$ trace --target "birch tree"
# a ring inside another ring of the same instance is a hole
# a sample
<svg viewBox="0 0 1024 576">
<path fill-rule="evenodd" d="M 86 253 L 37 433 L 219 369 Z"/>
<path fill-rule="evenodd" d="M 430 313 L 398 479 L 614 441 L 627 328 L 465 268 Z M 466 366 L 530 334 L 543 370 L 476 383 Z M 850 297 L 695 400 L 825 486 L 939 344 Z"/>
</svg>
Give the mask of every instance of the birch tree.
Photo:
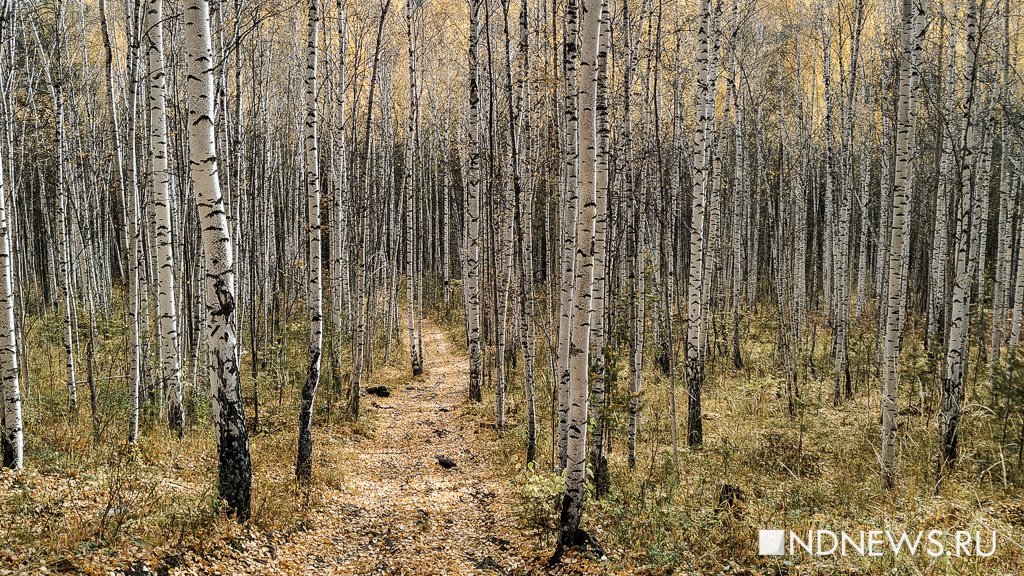
<svg viewBox="0 0 1024 576">
<path fill-rule="evenodd" d="M 0 161 L 0 381 L 2 385 L 3 414 L 0 420 L 0 446 L 2 450 L 4 467 L 17 470 L 24 466 L 24 457 L 22 404 L 19 380 L 17 329 L 14 310 L 15 300 L 13 289 L 14 266 L 12 248 L 12 228 L 7 205 L 7 185 L 4 175 L 4 162 Z M 0 7 L 0 45 L 5 45 L 9 35 L 9 23 L 8 16 L 11 6 L 5 1 Z M 0 134 L 4 142 L 9 142 L 10 119 L 5 119 Z M 6 84 L 0 82 L 0 99 L 7 101 Z M 3 76 L 3 61 L 0 57 L 0 76 Z"/>
<path fill-rule="evenodd" d="M 169 425 L 181 439 L 184 435 L 184 414 L 183 395 L 178 348 L 177 305 L 175 282 L 175 266 L 171 234 L 173 228 L 167 138 L 165 100 L 166 73 L 164 67 L 163 40 L 163 0 L 149 0 L 146 10 L 145 28 L 147 32 L 147 53 L 149 88 L 150 130 L 149 144 L 150 162 L 150 188 L 153 210 L 157 267 L 156 308 L 159 336 L 159 353 L 161 369 L 161 379 L 167 391 L 167 416 Z"/>
<path fill-rule="evenodd" d="M 467 325 L 467 339 L 470 359 L 469 372 L 469 398 L 478 402 L 482 401 L 481 378 L 480 291 L 479 285 L 480 267 L 480 160 L 481 153 L 480 134 L 478 61 L 479 47 L 478 43 L 479 33 L 478 18 L 482 0 L 469 0 L 469 61 L 468 82 L 469 104 L 469 163 L 465 212 L 466 240 L 465 293 Z"/>
<path fill-rule="evenodd" d="M 600 0 L 583 0 L 581 8 L 581 46 L 578 54 L 579 70 L 579 98 L 578 102 L 579 136 L 578 148 L 572 152 L 579 157 L 579 178 L 578 182 L 579 210 L 577 225 L 575 256 L 576 276 L 573 293 L 574 305 L 569 357 L 569 378 L 565 485 L 559 527 L 559 537 L 555 557 L 566 547 L 577 544 L 580 520 L 585 493 L 586 473 L 590 348 L 595 251 L 595 230 L 598 217 L 597 210 L 602 192 L 597 185 L 597 155 L 598 57 L 602 40 Z"/>
<path fill-rule="evenodd" d="M 1012 184 L 1014 173 L 1010 159 L 1015 149 L 1011 135 L 1012 110 L 1011 99 L 1014 76 L 1011 70 L 1010 48 L 1011 44 L 1010 19 L 1010 7 L 1007 1 L 1003 6 L 1002 15 L 1003 27 L 1001 84 L 998 89 L 1000 94 L 999 102 L 1002 116 L 1000 124 L 1000 140 L 1002 148 L 1000 153 L 999 190 L 996 266 L 993 288 L 992 315 L 989 348 L 989 364 L 992 369 L 999 365 L 1003 343 L 1007 327 L 1007 309 L 1009 298 L 1009 277 L 1012 270 L 1012 215 L 1015 205 Z"/>
<path fill-rule="evenodd" d="M 252 470 L 244 409 L 241 393 L 236 330 L 234 321 L 236 295 L 233 244 L 228 225 L 225 199 L 221 190 L 215 141 L 214 81 L 213 72 L 215 64 L 211 44 L 209 0 L 190 0 L 185 8 L 185 32 L 188 57 L 188 135 L 190 172 L 202 233 L 205 271 L 204 294 L 206 310 L 206 334 L 212 407 L 218 450 L 218 493 L 227 503 L 229 511 L 242 523 L 251 515 L 251 486 Z"/>
<path fill-rule="evenodd" d="M 1017 271 L 1013 294 L 1014 302 L 1010 323 L 1010 332 L 1008 342 L 1009 349 L 1015 349 L 1019 346 L 1022 329 L 1024 322 L 1024 250 L 1018 249 L 1017 262 L 1016 267 Z M 1017 239 L 1017 246 L 1024 246 L 1024 226 L 1018 224 Z M 1024 178 L 1018 176 L 1018 194 Z"/>
<path fill-rule="evenodd" d="M 709 36 L 712 27 L 711 0 L 701 0 L 697 60 L 698 72 L 696 93 L 697 117 L 693 145 L 693 189 L 691 195 L 691 213 L 689 246 L 690 256 L 687 307 L 686 367 L 688 398 L 688 414 L 687 443 L 692 446 L 701 445 L 703 438 L 701 392 L 704 381 L 704 353 L 701 336 L 701 329 L 703 325 L 703 297 L 704 251 L 706 240 L 704 233 L 705 205 L 709 180 L 708 172 L 711 137 L 710 111 L 714 104 L 711 85 L 717 80 L 711 75 L 709 59 Z"/>
<path fill-rule="evenodd" d="M 127 277 L 127 323 L 129 327 L 129 358 L 131 411 L 127 439 L 130 444 L 136 442 L 139 428 L 140 394 L 142 375 L 142 352 L 140 314 L 140 263 L 141 211 L 137 181 L 134 177 L 136 160 L 135 151 L 135 121 L 134 114 L 129 117 L 129 140 L 132 144 L 126 152 L 122 150 L 114 84 L 113 54 L 111 45 L 110 28 L 106 19 L 105 0 L 100 0 L 99 8 L 105 55 L 105 73 L 112 134 L 115 145 L 114 157 L 117 182 L 121 193 L 122 204 L 125 208 L 125 258 Z M 136 110 L 138 93 L 134 88 L 134 53 L 129 52 L 129 73 L 132 87 L 128 100 L 131 111 Z"/>
<path fill-rule="evenodd" d="M 569 431 L 571 348 L 573 318 L 577 305 L 574 301 L 578 272 L 576 268 L 577 260 L 574 255 L 577 241 L 580 198 L 578 185 L 579 171 L 579 82 L 577 78 L 579 63 L 579 47 L 578 42 L 581 8 L 578 0 L 567 0 L 564 31 L 563 66 L 564 75 L 563 112 L 563 171 L 564 191 L 560 196 L 559 206 L 561 226 L 560 237 L 561 249 L 559 255 L 559 286 L 557 348 L 558 373 L 557 390 L 558 431 L 557 436 L 557 469 L 562 470 L 566 467 Z"/>
<path fill-rule="evenodd" d="M 415 314 L 415 264 L 416 222 L 415 215 L 416 197 L 413 184 L 414 162 L 416 155 L 416 114 L 417 100 L 416 67 L 416 54 L 413 27 L 413 0 L 407 0 L 405 14 L 408 39 L 408 67 L 410 86 L 410 102 L 408 111 L 403 176 L 403 190 L 405 209 L 405 249 L 406 253 L 405 268 L 409 346 L 412 372 L 414 376 L 422 374 L 421 352 L 417 344 Z"/>
<path fill-rule="evenodd" d="M 883 379 L 881 400 L 882 412 L 882 443 L 880 455 L 882 470 L 882 483 L 885 488 L 892 489 L 895 481 L 895 469 L 897 422 L 896 396 L 897 392 L 899 344 L 902 331 L 902 320 L 900 295 L 904 281 L 903 244 L 909 206 L 909 184 L 911 177 L 913 151 L 912 146 L 917 114 L 912 105 L 914 82 L 913 52 L 921 50 L 917 31 L 923 29 L 924 6 L 911 0 L 904 0 L 902 6 L 902 57 L 900 65 L 899 101 L 897 111 L 896 162 L 887 270 L 887 294 L 885 336 L 885 353 L 883 359 Z"/>
<path fill-rule="evenodd" d="M 315 398 L 320 378 L 323 338 L 323 308 L 321 226 L 320 205 L 321 201 L 320 184 L 317 97 L 317 78 L 320 18 L 318 0 L 309 0 L 306 53 L 306 73 L 304 84 L 306 112 L 303 125 L 305 180 L 307 198 L 308 240 L 308 305 L 310 319 L 309 334 L 309 362 L 306 381 L 303 386 L 300 406 L 296 475 L 298 482 L 310 482 L 312 475 L 312 420 Z"/>
<path fill-rule="evenodd" d="M 78 405 L 74 332 L 74 289 L 71 270 L 71 236 L 69 219 L 67 163 L 66 154 L 66 96 L 64 84 L 66 80 L 66 13 L 64 0 L 57 0 L 54 15 L 54 43 L 48 55 L 35 25 L 32 30 L 36 47 L 44 64 L 42 68 L 53 106 L 53 146 L 55 153 L 56 223 L 56 272 L 62 303 L 63 335 L 64 358 L 69 412 L 77 418 Z"/>
<path fill-rule="evenodd" d="M 623 196 L 628 200 L 631 211 L 633 253 L 631 274 L 634 278 L 630 348 L 629 393 L 627 435 L 628 466 L 632 469 L 636 466 L 637 439 L 643 381 L 643 356 L 645 336 L 646 312 L 645 306 L 646 296 L 646 273 L 643 208 L 639 191 L 635 189 L 633 138 L 631 111 L 635 56 L 633 48 L 630 14 L 627 1 L 623 6 L 622 26 L 625 37 L 625 63 L 623 75 L 623 145 L 627 162 L 623 177 Z"/>
<path fill-rule="evenodd" d="M 974 206 L 973 173 L 975 161 L 975 131 L 974 114 L 979 43 L 978 30 L 978 7 L 975 0 L 968 0 L 966 16 L 966 52 L 962 78 L 965 97 L 961 123 L 960 150 L 960 178 L 954 234 L 954 276 L 944 370 L 939 417 L 940 450 L 937 483 L 941 483 L 946 468 L 954 463 L 958 457 L 959 423 L 964 391 L 964 379 L 967 356 L 969 316 L 971 289 L 970 248 L 971 222 Z"/>
<path fill-rule="evenodd" d="M 349 125 L 346 116 L 348 33 L 348 21 L 344 0 L 336 0 L 337 13 L 338 73 L 335 100 L 335 124 L 333 164 L 334 192 L 331 201 L 329 238 L 330 268 L 330 287 L 331 348 L 334 386 L 340 390 L 341 384 L 340 351 L 342 347 L 343 333 L 352 333 L 353 311 L 348 234 L 351 226 L 349 219 L 351 191 L 349 187 L 347 134 L 346 129 Z"/>
<path fill-rule="evenodd" d="M 599 21 L 600 39 L 596 63 L 597 73 L 595 116 L 597 140 L 595 181 L 596 191 L 595 220 L 593 254 L 593 290 L 591 318 L 592 335 L 590 368 L 595 422 L 589 458 L 593 472 L 595 496 L 599 497 L 608 491 L 609 483 L 607 458 L 605 453 L 608 424 L 607 371 L 606 303 L 608 255 L 608 209 L 610 134 L 607 91 L 608 75 L 608 41 L 611 36 L 611 17 L 607 0 L 601 0 Z"/>
<path fill-rule="evenodd" d="M 959 27 L 955 25 L 956 8 L 951 14 L 943 14 L 943 22 L 949 21 L 948 51 L 945 56 L 947 58 L 941 97 L 944 120 L 941 124 L 941 146 L 935 215 L 935 227 L 933 235 L 930 272 L 928 323 L 926 336 L 930 343 L 943 334 L 946 325 L 945 314 L 948 301 L 947 279 L 949 238 L 948 221 L 949 198 L 953 189 L 954 145 L 956 138 L 954 131 L 957 125 L 953 122 L 956 80 L 957 42 Z"/>
</svg>

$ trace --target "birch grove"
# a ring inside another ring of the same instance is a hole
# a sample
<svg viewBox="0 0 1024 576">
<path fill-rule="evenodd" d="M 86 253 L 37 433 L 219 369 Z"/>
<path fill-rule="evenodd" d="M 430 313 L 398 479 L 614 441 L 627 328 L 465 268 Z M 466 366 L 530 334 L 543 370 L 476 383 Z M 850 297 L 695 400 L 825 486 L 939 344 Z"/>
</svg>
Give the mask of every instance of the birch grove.
<svg viewBox="0 0 1024 576">
<path fill-rule="evenodd" d="M 842 520 L 866 526 L 897 506 L 928 529 L 944 507 L 992 501 L 992 516 L 1024 485 L 1024 125 L 1021 9 L 1011 0 L 415 0 L 270 2 L 7 0 L 0 2 L 0 378 L 3 514 L 28 514 L 35 484 L 67 491 L 68 506 L 94 506 L 61 545 L 92 551 L 124 534 L 146 538 L 192 519 L 195 534 L 230 517 L 271 540 L 332 510 L 331 527 L 386 509 L 429 539 L 474 543 L 434 500 L 474 485 L 472 496 L 442 500 L 494 514 L 491 530 L 528 526 L 553 564 L 580 554 L 609 558 L 608 572 L 669 565 L 704 574 L 725 570 L 691 550 L 746 539 L 748 520 L 788 527 L 821 524 L 806 509 L 846 506 Z M 471 557 L 477 570 L 513 571 L 494 551 Z M 15 566 L 26 572 L 73 553 L 48 551 Z M 893 570 L 930 571 L 919 559 L 894 559 Z M 709 517 L 721 531 L 713 538 L 694 535 Z M 190 504 L 153 520 L 178 494 Z M 917 526 L 890 513 L 885 526 Z"/>
</svg>

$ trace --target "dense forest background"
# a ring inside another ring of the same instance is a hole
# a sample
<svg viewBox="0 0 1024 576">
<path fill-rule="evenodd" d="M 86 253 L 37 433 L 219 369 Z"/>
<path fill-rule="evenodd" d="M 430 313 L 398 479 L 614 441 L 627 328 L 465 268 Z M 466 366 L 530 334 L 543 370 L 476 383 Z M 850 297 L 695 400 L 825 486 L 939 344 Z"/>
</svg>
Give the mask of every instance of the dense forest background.
<svg viewBox="0 0 1024 576">
<path fill-rule="evenodd" d="M 1017 573 L 1024 564 L 1019 542 L 1024 478 L 1024 174 L 1020 7 L 1008 0 L 692 0 L 393 0 L 271 3 L 260 0 L 2 0 L 0 11 L 0 377 L 3 384 L 3 469 L 0 482 L 0 571 L 200 570 L 222 561 L 234 573 L 311 570 L 310 554 L 356 542 L 391 564 L 338 563 L 338 573 L 529 573 Z M 862 557 L 781 560 L 756 556 L 757 529 L 997 530 L 1003 539 L 993 558 Z"/>
</svg>

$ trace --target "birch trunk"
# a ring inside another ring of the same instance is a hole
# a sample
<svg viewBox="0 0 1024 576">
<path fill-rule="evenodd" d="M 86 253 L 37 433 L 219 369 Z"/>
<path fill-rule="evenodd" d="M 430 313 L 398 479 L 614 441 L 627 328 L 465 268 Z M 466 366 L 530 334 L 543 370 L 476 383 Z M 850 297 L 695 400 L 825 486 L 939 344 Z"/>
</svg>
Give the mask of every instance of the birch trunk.
<svg viewBox="0 0 1024 576">
<path fill-rule="evenodd" d="M 743 208 L 747 200 L 745 164 L 745 151 L 743 137 L 743 119 L 742 100 L 740 92 L 740 80 L 737 70 L 739 26 L 738 0 L 733 0 L 732 9 L 732 55 L 729 74 L 730 90 L 734 113 L 734 158 L 732 208 L 732 232 L 731 236 L 732 258 L 731 280 L 732 288 L 731 298 L 732 308 L 732 362 L 735 369 L 741 369 L 743 365 L 740 342 L 740 326 L 742 318 L 741 293 L 742 289 L 742 250 L 741 229 L 743 218 Z"/>
<path fill-rule="evenodd" d="M 998 366 L 1001 358 L 1001 351 L 1007 328 L 1007 310 L 1013 249 L 1011 240 L 1013 223 L 1014 198 L 1012 187 L 1013 174 L 1010 159 L 1014 149 L 1009 128 L 1012 111 L 1010 102 L 1014 77 L 1011 73 L 1010 62 L 1010 8 L 1008 0 L 1003 7 L 1003 57 L 1002 84 L 999 88 L 1001 97 L 1000 102 L 1002 114 L 1000 140 L 1001 144 L 1000 163 L 999 203 L 996 270 L 993 294 L 989 363 L 992 369 Z"/>
<path fill-rule="evenodd" d="M 810 152 L 806 143 L 810 141 L 808 121 L 805 114 L 801 59 L 800 43 L 797 39 L 796 48 L 796 71 L 797 89 L 796 100 L 800 139 L 802 143 L 798 152 L 799 170 L 793 177 L 794 212 L 795 222 L 794 226 L 795 242 L 793 259 L 794 277 L 794 287 L 796 292 L 795 307 L 795 344 L 799 345 L 806 320 L 807 308 L 807 267 L 806 263 L 808 230 L 807 221 L 807 193 L 804 188 L 804 179 L 809 173 L 809 160 Z"/>
<path fill-rule="evenodd" d="M 128 222 L 129 248 L 128 252 L 129 286 L 129 308 L 131 331 L 131 349 L 133 377 L 130 390 L 131 402 L 131 416 L 127 440 L 130 444 L 136 442 L 138 435 L 142 388 L 145 372 L 143 341 L 143 304 L 144 292 L 142 285 L 145 263 L 143 256 L 143 232 L 141 200 L 137 176 L 138 172 L 137 137 L 139 119 L 135 113 L 138 108 L 139 84 L 137 73 L 139 55 L 137 36 L 140 30 L 134 13 L 128 16 L 129 38 L 133 46 L 128 53 L 129 98 L 128 102 L 130 111 L 127 136 L 129 144 L 126 177 L 128 184 Z M 113 95 L 110 103 L 113 107 Z M 116 118 L 116 111 L 111 115 Z"/>
<path fill-rule="evenodd" d="M 579 173 L 578 192 L 579 210 L 575 248 L 575 265 L 576 275 L 573 293 L 573 311 L 569 352 L 569 403 L 568 410 L 565 489 L 562 501 L 557 557 L 565 547 L 576 544 L 585 493 L 587 445 L 590 338 L 593 309 L 593 293 L 597 208 L 603 193 L 597 186 L 597 124 L 598 58 L 601 42 L 600 0 L 584 0 L 581 9 L 581 30 L 582 44 L 579 53 L 579 98 L 578 102 L 579 138 L 578 148 L 571 150 L 578 157 Z"/>
<path fill-rule="evenodd" d="M 406 253 L 405 268 L 409 346 L 412 373 L 415 377 L 423 372 L 415 331 L 416 326 L 415 303 L 415 252 L 416 236 L 414 232 L 415 224 L 415 206 L 416 198 L 413 183 L 416 137 L 416 103 L 417 99 L 416 76 L 416 56 L 412 23 L 413 13 L 412 0 L 407 0 L 405 13 L 408 37 L 408 68 L 410 84 L 410 102 L 407 123 L 403 178 L 403 192 L 405 200 L 405 249 Z"/>
<path fill-rule="evenodd" d="M 924 21 L 924 7 L 910 0 L 903 0 L 902 11 L 902 48 L 903 58 L 900 67 L 899 101 L 897 111 L 896 161 L 887 271 L 888 284 L 886 313 L 885 352 L 883 357 L 882 414 L 882 443 L 880 455 L 883 488 L 893 489 L 895 481 L 895 469 L 897 422 L 896 396 L 897 392 L 899 343 L 902 331 L 900 294 L 903 281 L 903 258 L 904 228 L 909 208 L 909 188 L 914 126 L 916 119 L 912 104 L 913 73 L 911 61 L 912 53 L 920 49 L 917 36 L 918 23 Z"/>
<path fill-rule="evenodd" d="M 165 96 L 166 73 L 164 67 L 163 40 L 163 0 L 149 0 L 146 10 L 146 18 L 150 113 L 150 183 L 155 224 L 155 236 L 157 267 L 156 303 L 161 371 L 161 379 L 167 392 L 167 412 L 168 424 L 182 439 L 184 435 L 184 419 L 183 396 L 178 347 L 177 304 L 175 281 L 175 266 L 171 234 L 173 227 L 168 161 Z"/>
<path fill-rule="evenodd" d="M 188 68 L 189 162 L 204 248 L 205 278 L 204 294 L 207 311 L 207 338 L 213 421 L 216 429 L 219 465 L 218 492 L 227 502 L 229 510 L 241 523 L 249 518 L 252 474 L 244 409 L 241 393 L 234 318 L 236 297 L 233 245 L 229 232 L 225 202 L 220 186 L 215 145 L 215 130 L 213 60 L 210 30 L 210 0 L 190 0 L 185 9 L 185 28 Z"/>
<path fill-rule="evenodd" d="M 955 8 L 950 18 L 949 47 L 945 71 L 945 79 L 941 96 L 943 109 L 943 118 L 947 119 L 942 128 L 940 160 L 936 201 L 935 222 L 930 263 L 929 304 L 927 330 L 927 339 L 930 343 L 938 339 L 941 347 L 946 324 L 945 314 L 947 305 L 948 283 L 947 278 L 949 237 L 948 222 L 949 197 L 953 190 L 954 142 L 953 126 L 956 71 L 957 41 L 959 27 L 952 22 L 952 18 L 956 13 Z"/>
<path fill-rule="evenodd" d="M 126 289 L 127 306 L 126 323 L 129 327 L 128 353 L 130 358 L 129 373 L 129 388 L 132 398 L 132 411 L 130 418 L 128 441 L 134 443 L 138 430 L 138 392 L 141 381 L 141 350 L 138 308 L 139 279 L 138 270 L 138 248 L 136 236 L 138 225 L 135 218 L 138 213 L 138 196 L 134 180 L 132 186 L 127 186 L 125 179 L 125 160 L 122 148 L 121 135 L 114 88 L 113 56 L 108 22 L 106 16 L 106 0 L 100 0 L 99 5 L 100 23 L 105 55 L 105 79 L 108 109 L 110 116 L 111 134 L 114 144 L 114 175 L 120 194 L 120 203 L 125 213 L 125 224 L 123 238 L 125 249 Z M 98 427 L 93 433 L 98 440 Z"/>
<path fill-rule="evenodd" d="M 607 256 L 609 157 L 609 135 L 607 86 L 608 66 L 607 42 L 601 41 L 598 49 L 596 99 L 595 104 L 597 144 L 596 159 L 596 217 L 594 230 L 592 308 L 591 317 L 592 334 L 590 367 L 594 412 L 593 419 L 595 424 L 590 452 L 590 460 L 593 473 L 595 497 L 600 497 L 609 489 L 608 465 L 605 449 L 606 430 L 608 421 L 606 380 L 607 376 L 605 306 Z M 608 8 L 608 0 L 600 0 L 600 18 L 599 27 L 602 40 L 610 37 L 610 14 Z"/>
<path fill-rule="evenodd" d="M 697 107 L 697 117 L 693 148 L 693 189 L 691 197 L 691 212 L 689 249 L 690 254 L 687 308 L 688 315 L 686 350 L 686 367 L 688 398 L 687 442 L 691 446 L 701 445 L 703 438 L 701 400 L 701 391 L 704 381 L 704 351 L 702 346 L 701 329 L 703 325 L 703 286 L 705 238 L 704 231 L 705 205 L 709 180 L 707 171 L 710 151 L 710 110 L 715 105 L 710 96 L 712 91 L 710 87 L 715 80 L 711 75 L 709 59 L 709 34 L 712 24 L 710 0 L 702 0 L 697 58 L 698 72 L 696 99 Z"/>
<path fill-rule="evenodd" d="M 63 342 L 65 362 L 66 384 L 68 391 L 68 408 L 73 418 L 77 418 L 78 403 L 77 394 L 74 330 L 74 289 L 71 258 L 72 228 L 68 212 L 68 187 L 65 123 L 65 96 L 64 92 L 66 43 L 65 9 L 64 0 L 58 0 L 56 6 L 54 35 L 56 40 L 52 50 L 52 56 L 43 56 L 45 62 L 44 71 L 53 103 L 54 125 L 54 149 L 56 153 L 56 175 L 55 182 L 57 201 L 56 268 L 62 300 Z M 42 52 L 42 46 L 35 30 L 37 45 Z"/>
<path fill-rule="evenodd" d="M 519 226 L 522 232 L 517 238 L 519 245 L 520 270 L 519 274 L 522 330 L 521 334 L 524 356 L 524 383 L 527 413 L 527 461 L 532 463 L 536 459 L 537 433 L 535 378 L 535 344 L 536 336 L 533 247 L 534 192 L 532 188 L 533 178 L 530 139 L 532 135 L 532 111 L 530 107 L 532 93 L 530 80 L 528 0 L 522 0 L 520 11 L 520 55 L 521 59 L 520 80 L 521 84 L 519 105 L 516 111 L 522 116 L 523 126 L 517 142 L 523 142 L 522 146 L 518 146 L 517 154 L 527 159 L 526 175 L 519 178 L 527 183 L 519 186 L 519 192 L 523 197 Z M 520 165 L 520 173 L 525 168 Z"/>
<path fill-rule="evenodd" d="M 469 398 L 479 403 L 482 399 L 481 378 L 480 289 L 479 285 L 480 271 L 480 209 L 481 159 L 478 62 L 479 48 L 478 44 L 479 32 L 478 17 L 483 0 L 470 0 L 469 63 L 469 164 L 465 213 L 466 237 L 466 294 L 467 336 L 470 359 L 469 374 Z"/>
<path fill-rule="evenodd" d="M 331 257 L 330 268 L 331 293 L 332 297 L 330 317 L 332 329 L 331 346 L 334 386 L 341 389 L 340 356 L 343 333 L 351 333 L 353 318 L 350 278 L 349 232 L 351 225 L 349 218 L 351 202 L 348 173 L 348 150 L 346 144 L 346 64 L 348 33 L 348 23 L 343 0 L 337 0 L 338 36 L 338 80 L 337 95 L 335 100 L 337 116 L 334 139 L 336 147 L 334 157 L 335 192 L 331 204 L 329 240 Z"/>
<path fill-rule="evenodd" d="M 307 37 L 306 72 L 304 83 L 306 112 L 303 127 L 304 145 L 305 183 L 307 196 L 308 246 L 307 308 L 310 316 L 307 377 L 302 389 L 300 405 L 296 467 L 296 478 L 301 483 L 308 483 L 312 477 L 313 444 L 312 437 L 312 421 L 315 398 L 320 378 L 323 337 L 323 304 L 321 242 L 320 186 L 317 97 L 317 78 L 319 35 L 319 0 L 309 0 Z"/>
<path fill-rule="evenodd" d="M 861 28 L 863 21 L 863 1 L 857 0 L 852 25 L 852 44 L 846 94 L 841 105 L 841 157 L 839 161 L 842 170 L 841 183 L 839 190 L 836 236 L 833 247 L 834 288 L 835 292 L 833 368 L 834 385 L 833 402 L 838 405 L 844 393 L 848 399 L 852 394 L 852 384 L 849 365 L 850 265 L 850 225 L 853 196 L 853 148 L 856 84 Z M 829 61 L 828 55 L 831 48 L 826 44 L 826 67 Z M 825 166 L 832 174 L 830 166 Z"/>
<path fill-rule="evenodd" d="M 940 449 L 937 485 L 941 483 L 945 469 L 956 461 L 958 454 L 958 428 L 964 393 L 964 379 L 967 356 L 970 297 L 971 286 L 970 251 L 971 222 L 973 215 L 973 195 L 972 176 L 974 165 L 975 127 L 972 116 L 975 104 L 977 69 L 977 58 L 979 49 L 978 30 L 978 8 L 975 0 L 968 0 L 966 19 L 966 59 L 963 71 L 965 96 L 961 142 L 961 175 L 957 200 L 958 205 L 955 228 L 955 258 L 954 277 L 945 362 L 945 372 L 942 384 L 939 420 Z"/>
<path fill-rule="evenodd" d="M 561 204 L 561 220 L 562 224 L 560 262 L 558 339 L 557 343 L 558 375 L 557 391 L 558 415 L 557 469 L 562 470 L 566 467 L 570 401 L 570 364 L 573 317 L 575 310 L 574 298 L 577 276 L 575 252 L 577 241 L 580 202 L 578 185 L 579 157 L 578 151 L 579 131 L 579 89 L 577 82 L 578 48 L 577 42 L 580 12 L 578 0 L 567 0 L 564 36 L 564 139 L 564 172 L 565 188 Z"/>
<path fill-rule="evenodd" d="M 23 468 L 24 462 L 22 407 L 19 381 L 17 326 L 15 322 L 13 282 L 15 266 L 12 256 L 12 223 L 8 215 L 6 182 L 4 178 L 4 162 L 0 161 L 0 379 L 3 408 L 0 430 L 0 449 L 3 455 L 3 466 L 15 470 Z M 0 43 L 7 41 L 8 23 L 6 17 L 0 24 Z M 2 137 L 6 142 L 11 128 L 9 116 L 4 123 Z M 6 83 L 0 82 L 0 86 L 6 93 Z M 6 100 L 8 94 L 2 93 L 0 99 Z M 5 15 L 7 6 L 3 6 Z"/>
<path fill-rule="evenodd" d="M 635 186 L 635 162 L 631 116 L 632 86 L 635 58 L 633 46 L 631 24 L 627 1 L 623 5 L 623 21 L 622 26 L 626 44 L 625 67 L 623 78 L 623 143 L 627 163 L 624 167 L 623 182 L 623 196 L 631 205 L 632 214 L 633 256 L 631 275 L 635 278 L 633 293 L 630 360 L 630 372 L 627 435 L 627 458 L 630 469 L 636 469 L 637 438 L 640 421 L 641 398 L 643 381 L 643 359 L 645 328 L 645 305 L 646 301 L 645 284 L 646 269 L 645 264 L 644 222 L 642 200 Z"/>
<path fill-rule="evenodd" d="M 1019 346 L 1022 329 L 1024 322 L 1024 249 L 1018 249 L 1015 286 L 1014 285 L 1013 308 L 1010 323 L 1010 332 L 1008 342 L 1009 349 L 1014 350 Z M 1018 223 L 1017 247 L 1024 246 L 1024 223 Z M 1018 196 L 1024 182 L 1024 178 L 1018 176 Z"/>
<path fill-rule="evenodd" d="M 866 127 L 861 130 L 862 142 L 860 153 L 860 177 L 858 203 L 859 218 L 858 225 L 858 239 L 857 273 L 855 315 L 858 319 L 862 318 L 865 306 L 868 263 L 869 226 L 868 222 L 869 194 L 869 186 L 871 178 L 871 167 L 869 157 L 870 138 L 867 126 Z M 862 109 L 868 109 L 867 83 L 865 76 L 864 67 L 861 67 L 861 103 Z"/>
</svg>

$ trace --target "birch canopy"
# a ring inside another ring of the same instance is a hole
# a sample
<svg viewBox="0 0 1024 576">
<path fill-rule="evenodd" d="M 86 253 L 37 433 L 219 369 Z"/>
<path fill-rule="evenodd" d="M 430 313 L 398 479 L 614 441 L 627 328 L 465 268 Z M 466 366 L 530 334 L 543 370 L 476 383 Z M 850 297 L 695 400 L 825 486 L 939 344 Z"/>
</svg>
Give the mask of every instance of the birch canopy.
<svg viewBox="0 0 1024 576">
<path fill-rule="evenodd" d="M 368 0 L 0 0 L 0 573 L 250 574 L 643 574 L 1024 573 L 1019 535 L 1024 451 L 1024 6 L 1011 0 Z M 941 534 L 953 555 L 759 554 L 759 530 Z"/>
</svg>

